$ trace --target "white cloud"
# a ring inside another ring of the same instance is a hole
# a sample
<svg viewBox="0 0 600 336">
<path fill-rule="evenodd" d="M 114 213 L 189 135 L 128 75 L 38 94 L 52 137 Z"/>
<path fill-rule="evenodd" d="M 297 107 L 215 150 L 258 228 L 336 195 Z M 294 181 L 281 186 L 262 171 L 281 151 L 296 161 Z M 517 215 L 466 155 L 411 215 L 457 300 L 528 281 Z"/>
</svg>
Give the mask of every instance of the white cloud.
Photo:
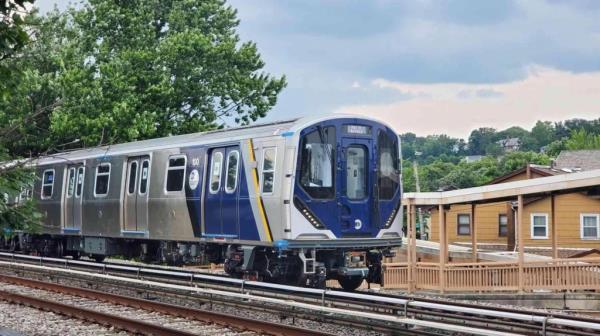
<svg viewBox="0 0 600 336">
<path fill-rule="evenodd" d="M 391 123 L 400 132 L 413 132 L 419 134 L 438 134 L 443 133 L 460 137 L 467 137 L 472 129 L 484 126 L 492 126 L 500 129 L 516 125 L 531 128 L 537 120 L 557 121 L 572 118 L 600 118 L 600 72 L 576 73 L 538 66 L 532 66 L 527 69 L 527 75 L 524 79 L 512 82 L 495 84 L 446 83 L 426 84 L 417 84 L 397 82 L 381 79 L 372 80 L 371 86 L 384 90 L 392 90 L 410 98 L 396 101 L 388 104 L 380 104 L 345 106 L 338 108 L 336 112 L 376 116 Z"/>
</svg>

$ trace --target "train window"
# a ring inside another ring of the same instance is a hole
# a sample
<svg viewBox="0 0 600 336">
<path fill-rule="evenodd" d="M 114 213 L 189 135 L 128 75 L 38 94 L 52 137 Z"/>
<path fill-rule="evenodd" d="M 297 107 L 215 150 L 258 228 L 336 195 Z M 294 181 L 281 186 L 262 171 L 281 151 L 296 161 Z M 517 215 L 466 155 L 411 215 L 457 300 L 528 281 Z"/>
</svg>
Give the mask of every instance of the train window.
<svg viewBox="0 0 600 336">
<path fill-rule="evenodd" d="M 67 197 L 70 198 L 72 197 L 74 193 L 76 176 L 75 172 L 75 168 L 71 168 L 69 169 L 68 178 Z"/>
<path fill-rule="evenodd" d="M 46 170 L 43 172 L 42 185 L 42 189 L 41 198 L 44 199 L 49 199 L 53 196 L 53 192 L 54 178 L 55 172 L 52 168 L 52 170 Z"/>
<path fill-rule="evenodd" d="M 137 161 L 134 161 L 130 163 L 129 168 L 129 173 L 128 190 L 128 194 L 133 194 L 135 191 L 135 187 L 137 179 L 137 173 L 138 167 L 137 169 L 138 164 Z"/>
<path fill-rule="evenodd" d="M 384 131 L 380 131 L 378 137 L 378 147 L 379 151 L 378 156 L 378 166 L 379 164 L 378 175 L 379 199 L 388 200 L 393 198 L 398 187 L 399 177 L 398 167 L 399 163 L 398 156 L 398 152 L 397 137 L 393 137 L 389 135 Z"/>
<path fill-rule="evenodd" d="M 170 157 L 167 171 L 166 190 L 168 192 L 180 191 L 183 190 L 185 173 L 186 167 L 186 156 L 176 156 L 174 157 Z"/>
<path fill-rule="evenodd" d="M 149 173 L 150 173 L 149 168 L 149 160 L 144 160 L 142 163 L 140 179 L 140 184 L 139 193 L 142 195 L 146 193 L 148 185 Z"/>
<path fill-rule="evenodd" d="M 349 146 L 347 150 L 346 161 L 347 159 L 346 182 L 346 196 L 350 199 L 362 199 L 366 197 L 367 193 L 367 149 L 363 146 Z"/>
<path fill-rule="evenodd" d="M 110 175 L 111 165 L 110 163 L 102 163 L 96 167 L 96 176 L 94 192 L 94 197 L 102 197 L 107 195 L 109 190 Z"/>
<path fill-rule="evenodd" d="M 239 153 L 237 150 L 229 153 L 227 157 L 227 174 L 226 178 L 225 189 L 227 193 L 232 193 L 236 190 L 237 184 L 239 165 Z"/>
<path fill-rule="evenodd" d="M 212 157 L 210 176 L 210 193 L 214 194 L 218 192 L 220 188 L 222 166 L 223 156 L 222 152 L 213 152 Z"/>
<path fill-rule="evenodd" d="M 335 193 L 334 182 L 334 172 L 336 156 L 336 132 L 332 125 L 327 127 L 319 127 L 318 129 L 303 136 L 301 140 L 300 151 L 300 171 L 298 175 L 299 181 L 302 187 L 311 197 L 321 199 L 329 199 L 333 198 Z"/>
<path fill-rule="evenodd" d="M 274 188 L 274 176 L 275 168 L 276 148 L 265 148 L 263 151 L 262 177 L 262 193 L 272 193 Z"/>
<path fill-rule="evenodd" d="M 78 198 L 80 197 L 82 193 L 84 180 L 84 176 L 85 168 L 83 167 L 79 167 L 78 169 L 77 180 L 76 194 L 75 194 L 77 199 Z"/>
</svg>

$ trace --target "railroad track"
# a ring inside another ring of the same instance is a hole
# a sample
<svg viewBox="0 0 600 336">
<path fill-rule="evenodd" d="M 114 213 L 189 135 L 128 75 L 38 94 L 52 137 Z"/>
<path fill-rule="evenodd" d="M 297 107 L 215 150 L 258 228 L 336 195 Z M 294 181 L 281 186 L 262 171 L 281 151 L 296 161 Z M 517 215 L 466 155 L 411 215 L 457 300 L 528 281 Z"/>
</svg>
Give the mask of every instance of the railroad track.
<svg viewBox="0 0 600 336">
<path fill-rule="evenodd" d="M 218 303 L 252 307 L 303 318 L 322 320 L 326 318 L 328 322 L 348 325 L 383 332 L 399 332 L 419 334 L 435 334 L 439 331 L 491 335 L 533 334 L 538 335 L 598 335 L 600 331 L 600 321 L 595 319 L 529 310 L 496 307 L 406 296 L 396 296 L 379 294 L 351 293 L 335 290 L 325 290 L 294 287 L 235 279 L 213 275 L 157 267 L 127 266 L 120 264 L 99 264 L 91 262 L 46 258 L 0 253 L 0 257 L 11 262 L 3 261 L 12 267 L 52 273 L 56 277 L 62 272 L 72 277 L 77 276 L 93 278 L 101 282 L 128 282 L 128 287 L 151 288 L 155 292 L 183 295 Z M 89 273 L 90 269 L 102 274 Z"/>
<path fill-rule="evenodd" d="M 160 336 L 225 335 L 252 335 L 265 334 L 269 335 L 314 336 L 322 336 L 327 334 L 310 330 L 273 323 L 231 316 L 222 314 L 108 293 L 87 289 L 4 275 L 0 275 L 0 299 L 10 302 L 21 304 L 93 322 L 118 328 L 129 332 Z"/>
</svg>

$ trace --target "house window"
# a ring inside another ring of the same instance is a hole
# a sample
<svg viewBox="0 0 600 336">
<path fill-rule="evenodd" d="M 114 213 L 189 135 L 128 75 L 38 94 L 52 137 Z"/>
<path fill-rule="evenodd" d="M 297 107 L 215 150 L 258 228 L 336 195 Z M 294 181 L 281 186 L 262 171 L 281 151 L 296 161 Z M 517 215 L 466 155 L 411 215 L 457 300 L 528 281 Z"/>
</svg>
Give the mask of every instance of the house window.
<svg viewBox="0 0 600 336">
<path fill-rule="evenodd" d="M 531 239 L 548 239 L 548 214 L 531 214 Z"/>
<path fill-rule="evenodd" d="M 272 193 L 274 186 L 274 176 L 275 166 L 276 148 L 265 148 L 263 151 L 262 177 L 262 193 Z"/>
<path fill-rule="evenodd" d="M 42 185 L 42 189 L 41 198 L 44 199 L 49 199 L 52 197 L 53 191 L 54 177 L 55 171 L 53 170 L 47 170 L 43 172 Z"/>
<path fill-rule="evenodd" d="M 460 235 L 470 235 L 471 233 L 471 219 L 470 214 L 458 214 L 457 217 L 457 234 Z"/>
<path fill-rule="evenodd" d="M 507 227 L 508 219 L 506 214 L 499 214 L 498 219 L 499 229 L 498 233 L 499 237 L 506 237 L 507 235 Z"/>
<path fill-rule="evenodd" d="M 186 167 L 186 156 L 176 156 L 174 157 L 170 157 L 167 169 L 166 190 L 168 192 L 172 192 L 179 191 L 183 190 L 185 173 Z"/>
<path fill-rule="evenodd" d="M 600 227 L 599 228 L 600 222 L 600 214 L 581 214 L 580 222 L 581 224 L 581 239 L 599 239 Z"/>
<path fill-rule="evenodd" d="M 111 167 L 110 163 L 102 163 L 96 167 L 96 176 L 94 192 L 94 197 L 102 197 L 107 195 L 109 190 L 110 174 Z"/>
</svg>

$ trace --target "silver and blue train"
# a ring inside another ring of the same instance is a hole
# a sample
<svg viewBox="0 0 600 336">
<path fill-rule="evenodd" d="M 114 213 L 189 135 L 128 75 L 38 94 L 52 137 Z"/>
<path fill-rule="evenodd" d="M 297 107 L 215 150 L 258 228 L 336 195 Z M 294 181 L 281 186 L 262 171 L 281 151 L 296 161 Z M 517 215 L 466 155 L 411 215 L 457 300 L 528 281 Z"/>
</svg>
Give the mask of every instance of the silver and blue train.
<svg viewBox="0 0 600 336">
<path fill-rule="evenodd" d="M 365 279 L 372 283 L 381 283 L 381 260 L 401 244 L 402 209 L 401 204 L 400 139 L 391 127 L 374 119 L 340 116 L 309 118 L 141 141 L 74 151 L 38 159 L 33 166 L 39 178 L 34 187 L 33 196 L 43 217 L 42 231 L 36 234 L 18 233 L 12 240 L 1 242 L 9 248 L 51 256 L 69 255 L 75 258 L 86 255 L 101 261 L 105 256 L 118 255 L 176 264 L 205 260 L 224 264 L 225 271 L 233 276 L 282 283 L 322 287 L 327 279 L 337 279 L 345 289 L 353 290 Z"/>
</svg>

